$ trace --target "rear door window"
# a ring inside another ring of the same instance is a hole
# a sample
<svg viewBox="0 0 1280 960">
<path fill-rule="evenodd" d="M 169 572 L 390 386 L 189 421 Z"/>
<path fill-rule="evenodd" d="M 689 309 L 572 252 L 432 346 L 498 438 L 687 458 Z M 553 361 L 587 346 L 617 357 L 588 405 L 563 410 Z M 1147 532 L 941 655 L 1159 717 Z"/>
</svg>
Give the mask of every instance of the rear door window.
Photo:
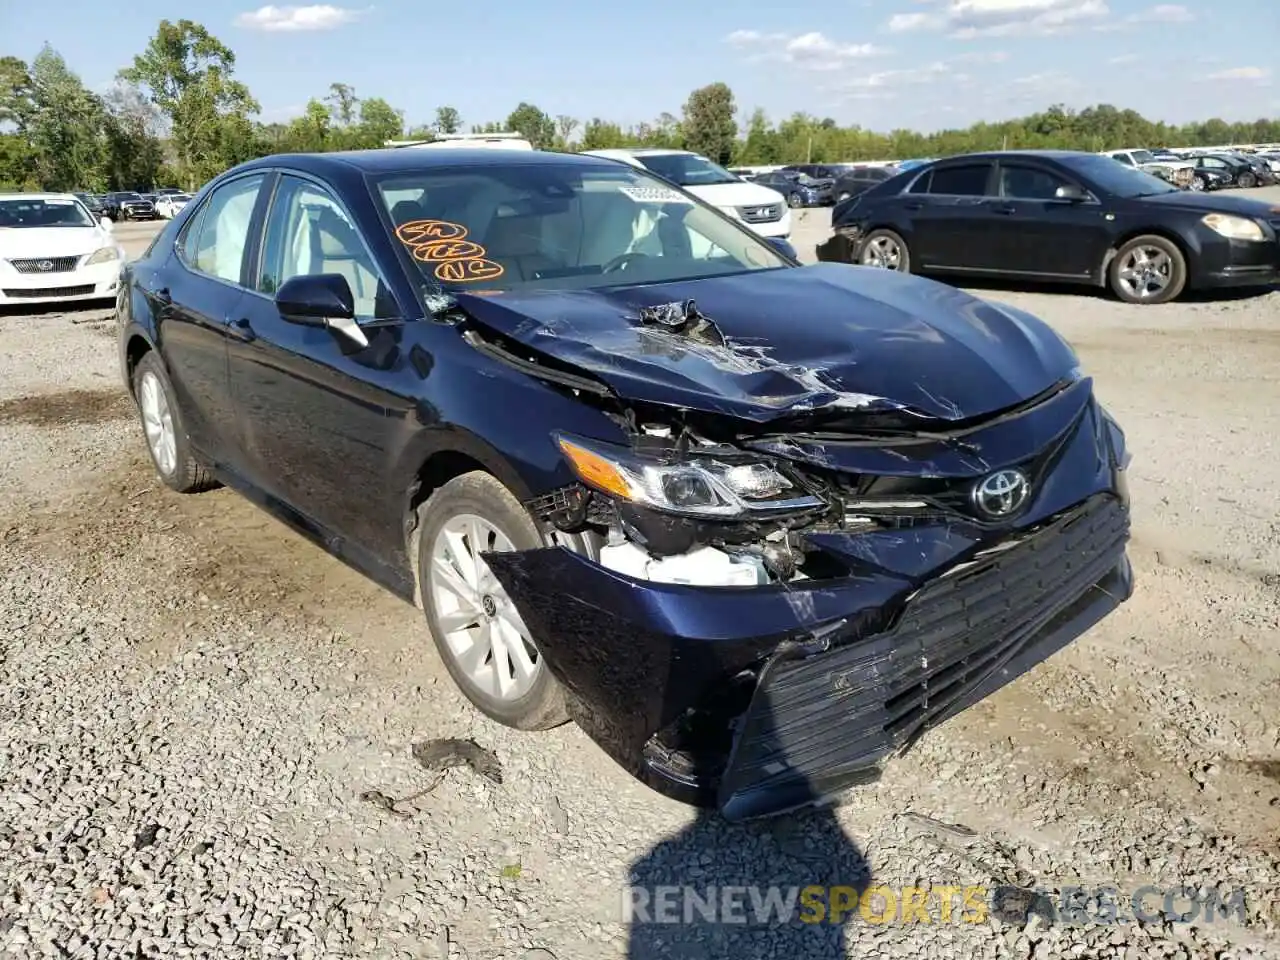
<svg viewBox="0 0 1280 960">
<path fill-rule="evenodd" d="M 987 192 L 987 186 L 992 168 L 992 163 L 977 163 L 943 167 L 934 169 L 928 193 L 934 195 L 967 196 L 984 196 Z"/>
</svg>

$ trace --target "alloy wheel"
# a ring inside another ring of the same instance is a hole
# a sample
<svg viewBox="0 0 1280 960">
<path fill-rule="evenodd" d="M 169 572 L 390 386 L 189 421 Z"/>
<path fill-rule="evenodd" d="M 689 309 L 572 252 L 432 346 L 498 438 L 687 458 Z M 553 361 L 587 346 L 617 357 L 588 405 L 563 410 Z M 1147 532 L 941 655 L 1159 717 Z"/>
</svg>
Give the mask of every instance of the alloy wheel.
<svg viewBox="0 0 1280 960">
<path fill-rule="evenodd" d="M 879 236 L 869 241 L 863 250 L 860 258 L 862 265 L 893 270 L 898 270 L 901 262 L 901 250 L 898 244 L 891 238 L 884 236 Z"/>
<path fill-rule="evenodd" d="M 1121 284 L 1135 299 L 1151 299 L 1160 294 L 1169 284 L 1173 277 L 1173 260 L 1166 251 L 1154 246 L 1140 246 L 1130 250 L 1121 263 L 1117 275 Z"/>
<path fill-rule="evenodd" d="M 459 514 L 447 520 L 432 543 L 430 565 L 427 575 L 428 592 L 445 645 L 463 674 L 482 692 L 501 701 L 516 701 L 529 692 L 542 669 L 542 660 L 517 609 L 480 554 L 515 550 L 510 538 L 490 522 L 474 514 Z"/>
<path fill-rule="evenodd" d="M 1197 177 L 1192 179 L 1190 186 L 1190 190 L 1196 192 L 1201 192 L 1205 190 L 1205 183 L 1201 178 Z"/>
<path fill-rule="evenodd" d="M 172 476 L 177 467 L 176 436 L 173 418 L 165 390 L 158 377 L 149 371 L 142 376 L 139 391 L 139 407 L 148 444 L 156 465 L 161 474 L 166 477 Z"/>
</svg>

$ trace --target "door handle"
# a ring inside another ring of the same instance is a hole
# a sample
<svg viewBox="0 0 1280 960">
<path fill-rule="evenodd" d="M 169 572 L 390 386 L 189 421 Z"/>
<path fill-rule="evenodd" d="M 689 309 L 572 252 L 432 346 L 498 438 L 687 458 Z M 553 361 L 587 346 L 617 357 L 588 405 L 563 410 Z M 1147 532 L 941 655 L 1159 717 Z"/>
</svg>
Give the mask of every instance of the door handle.
<svg viewBox="0 0 1280 960">
<path fill-rule="evenodd" d="M 1017 208 L 1013 205 L 1005 204 L 994 207 L 994 212 L 1004 215 L 1011 215 L 1017 212 Z"/>
<path fill-rule="evenodd" d="M 903 205 L 903 209 L 910 211 L 919 211 L 923 209 L 923 203 L 919 202 L 910 202 Z"/>
</svg>

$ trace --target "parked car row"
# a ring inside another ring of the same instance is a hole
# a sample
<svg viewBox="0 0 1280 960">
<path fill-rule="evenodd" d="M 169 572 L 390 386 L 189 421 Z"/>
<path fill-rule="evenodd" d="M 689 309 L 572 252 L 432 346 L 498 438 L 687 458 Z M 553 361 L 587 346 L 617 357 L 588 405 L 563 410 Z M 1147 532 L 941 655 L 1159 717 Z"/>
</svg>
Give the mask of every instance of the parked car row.
<svg viewBox="0 0 1280 960">
<path fill-rule="evenodd" d="M 1122 301 L 1156 305 L 1177 298 L 1184 290 L 1234 286 L 1262 286 L 1280 282 L 1280 207 L 1241 196 L 1210 196 L 1201 191 L 1181 189 L 1141 167 L 1106 155 L 1065 151 L 1011 151 L 951 157 L 908 170 L 835 206 L 832 215 L 833 236 L 817 248 L 818 259 L 917 273 L 1052 281 L 1109 287 Z"/>
<path fill-rule="evenodd" d="M 1123 164 L 1158 176 L 1184 189 L 1206 191 L 1227 188 L 1251 188 L 1275 184 L 1280 173 L 1280 153 L 1273 158 L 1265 154 L 1252 154 L 1234 151 L 1147 149 L 1125 149 L 1106 152 L 1102 154 Z"/>
<path fill-rule="evenodd" d="M 141 193 L 133 191 L 115 191 L 100 195 L 83 192 L 73 194 L 96 216 L 103 216 L 113 221 L 171 219 L 190 198 L 189 194 L 177 188 L 172 187 L 159 189 L 153 193 Z"/>
</svg>

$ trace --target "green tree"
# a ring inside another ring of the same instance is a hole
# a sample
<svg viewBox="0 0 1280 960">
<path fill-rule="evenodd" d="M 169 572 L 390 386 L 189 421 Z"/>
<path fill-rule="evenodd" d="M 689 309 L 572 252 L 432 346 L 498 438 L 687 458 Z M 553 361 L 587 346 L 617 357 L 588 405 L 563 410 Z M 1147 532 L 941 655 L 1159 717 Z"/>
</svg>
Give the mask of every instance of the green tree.
<svg viewBox="0 0 1280 960">
<path fill-rule="evenodd" d="M 437 106 L 435 113 L 435 120 L 432 126 L 436 133 L 448 135 L 458 133 L 462 126 L 462 120 L 460 114 L 453 106 Z"/>
<path fill-rule="evenodd" d="M 84 87 L 78 76 L 71 71 L 62 57 L 47 44 L 32 61 L 31 70 L 33 112 L 24 129 L 34 157 L 36 177 L 46 189 L 61 191 L 102 189 L 106 186 L 105 170 L 104 109 L 101 101 Z"/>
<path fill-rule="evenodd" d="M 526 102 L 521 102 L 507 119 L 507 130 L 519 133 L 537 149 L 547 149 L 553 145 L 556 134 L 556 126 L 552 118 L 534 105 Z"/>
<path fill-rule="evenodd" d="M 726 84 L 717 82 L 698 89 L 691 93 L 684 107 L 683 135 L 687 148 L 721 164 L 727 164 L 731 162 L 736 143 L 737 127 L 733 94 Z"/>
<path fill-rule="evenodd" d="M 370 98 L 361 102 L 354 146 L 362 148 L 382 148 L 388 140 L 401 138 L 404 133 L 403 115 L 382 98 Z"/>
<path fill-rule="evenodd" d="M 556 116 L 556 149 L 563 151 L 571 149 L 574 134 L 580 125 L 576 118 L 564 114 Z"/>
<path fill-rule="evenodd" d="M 161 138 L 162 118 L 143 93 L 133 86 L 118 82 L 105 97 L 106 181 L 110 188 L 135 190 L 164 185 L 165 152 Z"/>
<path fill-rule="evenodd" d="M 0 126 L 12 126 L 19 132 L 23 132 L 35 109 L 32 86 L 32 78 L 26 62 L 16 57 L 6 56 L 0 58 Z"/>
<path fill-rule="evenodd" d="M 593 118 L 584 125 L 579 147 L 581 150 L 614 149 L 628 146 L 628 139 L 618 124 L 606 121 L 599 118 Z"/>
<path fill-rule="evenodd" d="M 352 86 L 342 83 L 332 83 L 330 87 L 330 94 L 324 99 L 329 105 L 334 118 L 338 124 L 344 127 L 350 126 L 355 122 L 357 115 L 356 111 L 359 101 Z"/>
<path fill-rule="evenodd" d="M 135 57 L 131 66 L 120 71 L 121 79 L 140 86 L 171 123 L 174 148 L 188 186 L 193 187 L 257 150 L 256 136 L 249 119 L 260 107 L 243 84 L 233 79 L 235 54 L 200 24 L 183 18 L 175 23 L 163 19 L 143 52 Z"/>
</svg>

